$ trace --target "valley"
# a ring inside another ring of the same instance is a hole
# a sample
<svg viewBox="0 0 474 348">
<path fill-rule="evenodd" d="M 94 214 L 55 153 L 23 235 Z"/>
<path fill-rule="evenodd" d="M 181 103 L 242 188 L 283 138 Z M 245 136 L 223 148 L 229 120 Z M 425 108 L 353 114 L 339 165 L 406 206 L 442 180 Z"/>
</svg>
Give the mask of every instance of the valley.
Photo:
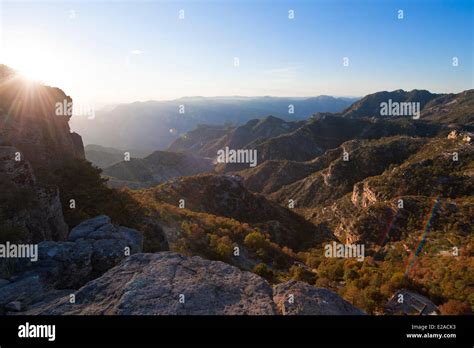
<svg viewBox="0 0 474 348">
<path fill-rule="evenodd" d="M 30 87 L 7 67 L 1 65 L 0 112 L 0 243 L 38 244 L 38 261 L 0 259 L 0 313 L 42 314 L 413 314 L 414 308 L 392 302 L 398 293 L 414 294 L 440 314 L 471 314 L 474 307 L 472 271 L 474 267 L 472 220 L 474 213 L 474 152 L 471 127 L 474 120 L 473 90 L 447 95 L 418 90 L 374 93 L 332 112 L 314 110 L 289 120 L 267 115 L 275 109 L 266 106 L 253 117 L 245 116 L 239 124 L 186 124 L 187 131 L 160 143 L 152 142 L 141 148 L 136 146 L 144 137 L 133 134 L 116 148 L 108 141 L 84 147 L 80 135 L 69 130 L 69 116 L 55 115 L 55 103 L 73 100 L 59 89 L 38 84 L 33 89 L 48 96 L 49 103 L 40 108 L 40 94 L 23 92 Z M 381 102 L 420 103 L 420 118 L 381 114 Z M 284 300 L 290 290 L 306 301 L 304 305 L 293 307 Z M 167 301 L 167 297 L 189 298 L 185 307 Z M 71 292 L 84 300 L 76 305 L 67 302 Z M 22 95 L 22 108 L 16 108 L 15 94 Z M 137 290 L 137 298 L 128 298 L 125 293 Z M 240 161 L 229 151 L 247 155 Z M 208 291 L 215 292 L 211 300 L 203 300 Z M 119 106 L 114 112 L 129 110 L 129 106 Z M 108 134 L 118 138 L 120 134 L 111 129 Z M 121 292 L 120 300 L 110 295 Z"/>
</svg>

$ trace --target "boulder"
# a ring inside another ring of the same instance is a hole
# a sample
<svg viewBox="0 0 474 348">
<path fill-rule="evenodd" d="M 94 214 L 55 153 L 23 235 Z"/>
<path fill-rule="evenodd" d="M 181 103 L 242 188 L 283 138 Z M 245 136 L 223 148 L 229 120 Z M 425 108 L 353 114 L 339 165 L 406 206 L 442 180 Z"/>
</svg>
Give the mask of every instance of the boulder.
<svg viewBox="0 0 474 348">
<path fill-rule="evenodd" d="M 50 301 L 44 301 L 31 307 L 25 314 L 32 315 L 198 315 L 268 315 L 291 314 L 336 315 L 360 315 L 364 313 L 351 305 L 332 291 L 315 288 L 305 283 L 293 281 L 277 285 L 273 289 L 264 279 L 253 273 L 242 271 L 235 267 L 219 261 L 211 261 L 196 257 L 186 257 L 173 252 L 160 252 L 153 254 L 136 254 L 130 257 L 98 278 L 88 283 L 76 292 L 76 304 L 70 304 L 68 296 L 58 297 Z M 290 294 L 294 295 L 294 304 L 284 303 Z"/>
<path fill-rule="evenodd" d="M 272 299 L 272 290 L 266 281 L 253 273 L 241 271 L 237 268 L 221 262 L 205 260 L 199 257 L 185 257 L 172 252 L 163 252 L 154 254 L 135 254 L 99 278 L 88 283 L 76 293 L 76 304 L 70 304 L 66 297 L 34 310 L 31 314 L 99 314 L 144 315 L 156 314 L 165 315 L 188 314 L 198 315 L 209 314 L 275 314 L 276 310 Z"/>
<path fill-rule="evenodd" d="M 111 223 L 109 216 L 101 215 L 94 218 L 86 220 L 81 223 L 72 229 L 69 235 L 68 240 L 70 241 L 74 241 L 78 239 L 87 239 L 89 234 L 91 234 L 97 231 L 102 227 L 106 226 L 105 232 L 113 226 L 109 224 Z M 96 239 L 98 238 L 93 238 Z"/>
<path fill-rule="evenodd" d="M 13 301 L 9 303 L 5 306 L 5 308 L 6 310 L 16 312 L 21 312 L 23 307 L 21 302 L 19 301 Z"/>
<path fill-rule="evenodd" d="M 25 304 L 35 303 L 43 298 L 46 290 L 45 286 L 38 275 L 29 275 L 8 284 L 0 288 L 0 314 L 4 314 L 5 310 L 10 310 L 4 307 L 12 302 L 19 301 Z"/>
<path fill-rule="evenodd" d="M 38 244 L 38 260 L 34 262 L 27 260 L 18 260 L 15 264 L 16 274 L 8 280 L 0 281 L 0 313 L 9 302 L 20 301 L 26 306 L 43 299 L 52 289 L 78 289 L 89 281 L 100 276 L 109 269 L 115 266 L 128 256 L 142 251 L 143 238 L 138 231 L 124 227 L 117 227 L 111 224 L 108 216 L 100 216 L 95 218 L 85 221 L 72 230 L 69 240 L 65 242 L 45 241 Z"/>
<path fill-rule="evenodd" d="M 316 288 L 306 283 L 292 280 L 287 282 L 276 285 L 273 289 L 273 299 L 278 307 L 279 311 L 284 315 L 364 315 L 365 313 L 340 297 L 338 294 L 330 290 L 322 288 Z"/>
<path fill-rule="evenodd" d="M 415 292 L 405 289 L 401 289 L 394 294 L 394 295 L 388 302 L 385 307 L 385 313 L 392 315 L 436 315 L 440 313 L 438 308 L 430 299 Z"/>
</svg>

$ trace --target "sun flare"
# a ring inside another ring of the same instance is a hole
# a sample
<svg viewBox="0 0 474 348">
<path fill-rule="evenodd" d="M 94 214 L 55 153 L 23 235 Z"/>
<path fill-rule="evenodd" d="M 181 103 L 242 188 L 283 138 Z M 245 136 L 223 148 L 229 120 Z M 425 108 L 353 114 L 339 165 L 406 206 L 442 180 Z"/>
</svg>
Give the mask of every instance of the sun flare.
<svg viewBox="0 0 474 348">
<path fill-rule="evenodd" d="M 62 82 L 57 78 L 62 76 L 62 65 L 52 53 L 53 51 L 40 42 L 37 42 L 33 40 L 20 40 L 12 44 L 4 46 L 4 54 L 2 58 L 2 63 L 11 66 L 17 71 L 19 75 L 29 80 L 41 82 L 48 84 Z"/>
</svg>

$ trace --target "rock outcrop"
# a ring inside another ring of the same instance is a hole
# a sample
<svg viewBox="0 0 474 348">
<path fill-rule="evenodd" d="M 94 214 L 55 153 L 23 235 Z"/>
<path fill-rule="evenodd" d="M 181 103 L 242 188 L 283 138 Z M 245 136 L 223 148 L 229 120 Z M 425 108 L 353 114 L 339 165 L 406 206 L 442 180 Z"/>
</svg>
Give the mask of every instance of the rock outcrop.
<svg viewBox="0 0 474 348">
<path fill-rule="evenodd" d="M 377 193 L 372 190 L 369 186 L 369 181 L 364 181 L 354 184 L 351 200 L 355 207 L 361 207 L 365 208 L 372 204 L 378 202 Z"/>
<path fill-rule="evenodd" d="M 19 77 L 10 69 L 4 65 L 0 65 L 0 83 L 0 145 L 15 146 L 27 160 L 31 162 L 34 168 L 39 167 L 46 168 L 53 163 L 60 162 L 66 158 L 77 157 L 84 158 L 84 151 L 81 137 L 75 133 L 71 133 L 68 122 L 71 116 L 67 111 L 71 109 L 72 99 L 59 89 L 24 80 Z M 58 112 L 58 105 L 66 106 L 62 112 Z M 5 71 L 11 71 L 6 75 Z"/>
<path fill-rule="evenodd" d="M 111 224 L 108 216 L 98 216 L 98 217 L 85 221 L 73 229 L 69 236 L 69 241 L 56 242 L 52 241 L 44 241 L 38 244 L 38 261 L 33 261 L 18 258 L 12 267 L 16 273 L 6 282 L 0 283 L 0 313 L 2 312 L 2 308 L 12 301 L 20 301 L 23 307 L 43 299 L 58 289 L 77 289 L 87 282 L 100 276 L 106 271 L 111 268 L 130 255 L 142 251 L 143 237 L 138 231 L 124 227 L 118 227 Z"/>
<path fill-rule="evenodd" d="M 294 281 L 290 281 L 273 286 L 273 299 L 276 304 L 279 311 L 284 315 L 338 315 L 342 314 L 347 315 L 363 315 L 365 313 L 340 297 L 338 294 L 330 290 L 322 288 L 316 288 L 306 283 Z"/>
<path fill-rule="evenodd" d="M 412 291 L 406 289 L 402 289 L 397 291 L 387 304 L 385 308 L 386 314 L 390 314 L 393 315 L 397 314 L 408 315 L 438 315 L 439 311 L 438 307 L 430 300 L 426 297 Z"/>
<path fill-rule="evenodd" d="M 186 257 L 173 252 L 162 252 L 153 254 L 135 254 L 97 279 L 90 282 L 76 292 L 76 304 L 71 304 L 68 297 L 56 298 L 49 302 L 43 302 L 33 307 L 25 314 L 38 315 L 88 314 L 127 315 L 274 315 L 283 314 L 350 315 L 364 313 L 342 299 L 332 291 L 315 288 L 305 283 L 292 281 L 272 287 L 262 278 L 250 272 L 244 272 L 223 262 L 206 260 L 199 257 Z M 286 297 L 294 295 L 294 306 L 284 304 Z"/>
<path fill-rule="evenodd" d="M 0 146 L 0 183 L 2 194 L 0 201 L 0 230 L 8 229 L 22 232 L 17 234 L 17 238 L 29 242 L 37 242 L 45 240 L 63 240 L 67 237 L 68 228 L 64 220 L 58 189 L 54 187 L 45 187 L 38 184 L 29 162 L 23 158 L 16 148 L 9 146 Z"/>
</svg>

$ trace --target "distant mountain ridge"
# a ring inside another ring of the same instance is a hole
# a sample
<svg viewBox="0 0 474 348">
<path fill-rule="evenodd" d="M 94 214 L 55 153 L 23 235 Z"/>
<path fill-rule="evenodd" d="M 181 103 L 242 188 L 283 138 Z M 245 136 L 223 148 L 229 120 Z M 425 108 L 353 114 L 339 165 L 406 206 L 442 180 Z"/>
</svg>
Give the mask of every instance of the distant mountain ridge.
<svg viewBox="0 0 474 348">
<path fill-rule="evenodd" d="M 209 171 L 213 169 L 212 160 L 190 154 L 161 151 L 156 151 L 144 158 L 132 158 L 128 161 L 122 161 L 104 169 L 103 174 L 109 179 L 108 184 L 113 187 L 120 187 L 141 188 L 150 187 L 171 179 L 182 176 L 187 176 Z"/>
<path fill-rule="evenodd" d="M 139 102 L 118 105 L 112 108 L 97 109 L 95 119 L 89 119 L 85 117 L 75 116 L 71 119 L 71 127 L 82 135 L 85 144 L 99 144 L 103 146 L 125 149 L 135 149 L 148 151 L 163 150 L 183 133 L 190 131 L 200 124 L 223 125 L 227 124 L 237 126 L 264 115 L 274 115 L 290 121 L 304 119 L 316 112 L 340 112 L 349 106 L 357 98 L 338 98 L 325 96 L 306 98 L 248 97 L 187 97 L 169 101 L 157 101 Z"/>
<path fill-rule="evenodd" d="M 234 149 L 250 148 L 271 138 L 294 131 L 304 125 L 306 121 L 290 121 L 288 122 L 274 116 L 268 116 L 263 118 L 251 120 L 239 127 L 217 128 L 214 126 L 201 126 L 176 140 L 168 148 L 169 151 L 189 151 L 204 156 L 214 158 L 218 150 L 227 147 Z"/>
<path fill-rule="evenodd" d="M 381 103 L 387 102 L 390 100 L 394 102 L 399 102 L 412 103 L 410 102 L 420 103 L 420 108 L 421 110 L 428 102 L 442 95 L 440 94 L 434 94 L 426 90 L 419 90 L 405 91 L 400 89 L 391 92 L 385 91 L 370 94 L 359 100 L 341 113 L 342 116 L 351 118 L 370 117 L 381 117 L 380 111 L 381 109 Z"/>
<path fill-rule="evenodd" d="M 125 152 L 129 152 L 131 157 L 138 158 L 142 158 L 149 154 L 142 151 L 132 150 L 125 151 L 118 149 L 110 147 L 105 147 L 98 145 L 94 144 L 90 144 L 84 147 L 86 159 L 96 166 L 103 169 L 124 160 Z"/>
</svg>

